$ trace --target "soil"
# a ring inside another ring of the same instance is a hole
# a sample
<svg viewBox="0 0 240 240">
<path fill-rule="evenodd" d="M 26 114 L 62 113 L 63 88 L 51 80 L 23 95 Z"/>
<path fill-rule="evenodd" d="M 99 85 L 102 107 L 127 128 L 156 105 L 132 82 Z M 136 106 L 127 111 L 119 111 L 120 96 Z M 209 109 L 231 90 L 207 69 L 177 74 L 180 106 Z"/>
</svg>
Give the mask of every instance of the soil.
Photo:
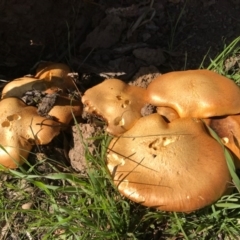
<svg viewBox="0 0 240 240">
<path fill-rule="evenodd" d="M 231 41 L 240 34 L 240 22 L 239 18 L 240 8 L 240 1 L 236 0 L 210 0 L 193 1 L 171 0 L 140 1 L 128 0 L 111 1 L 96 0 L 74 1 L 59 0 L 57 4 L 52 0 L 35 1 L 25 0 L 21 2 L 14 0 L 0 2 L 0 42 L 1 46 L 0 53 L 0 78 L 5 79 L 10 79 L 30 73 L 32 68 L 39 60 L 44 60 L 56 62 L 66 62 L 82 76 L 88 74 L 116 73 L 129 80 L 141 66 L 155 65 L 162 72 L 173 70 L 198 68 L 204 57 L 207 53 L 206 63 L 222 50 L 223 45 Z"/>
</svg>

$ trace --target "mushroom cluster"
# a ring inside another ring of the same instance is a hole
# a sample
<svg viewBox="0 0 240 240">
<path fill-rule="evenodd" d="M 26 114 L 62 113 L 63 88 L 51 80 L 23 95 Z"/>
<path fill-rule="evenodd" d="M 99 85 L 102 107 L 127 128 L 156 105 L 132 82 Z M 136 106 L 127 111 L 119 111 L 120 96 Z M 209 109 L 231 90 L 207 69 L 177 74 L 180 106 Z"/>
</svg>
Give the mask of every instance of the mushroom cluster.
<svg viewBox="0 0 240 240">
<path fill-rule="evenodd" d="M 133 201 L 149 207 L 155 207 L 161 210 L 167 211 L 190 212 L 204 207 L 213 203 L 230 190 L 231 178 L 226 161 L 223 147 L 210 134 L 206 124 L 216 131 L 226 147 L 239 159 L 240 155 L 239 131 L 240 111 L 240 89 L 233 81 L 214 72 L 207 70 L 190 70 L 167 73 L 155 78 L 146 89 L 135 88 L 115 79 L 107 80 L 91 89 L 87 90 L 82 99 L 86 111 L 99 115 L 107 122 L 107 131 L 114 136 L 108 148 L 107 157 L 107 166 L 118 189 L 122 194 Z M 146 104 L 150 104 L 156 107 L 156 112 L 146 116 L 141 116 L 141 108 Z"/>
<path fill-rule="evenodd" d="M 232 179 L 225 158 L 223 145 L 213 138 L 209 131 L 207 126 L 213 129 L 236 160 L 235 165 L 240 168 L 240 89 L 235 83 L 227 78 L 208 70 L 195 70 L 172 72 L 158 76 L 145 88 L 129 85 L 118 79 L 108 79 L 86 91 L 81 100 L 72 93 L 77 90 L 71 77 L 69 67 L 63 64 L 49 63 L 43 63 L 38 66 L 35 76 L 16 79 L 7 84 L 3 89 L 0 104 L 0 164 L 8 168 L 16 168 L 23 163 L 34 145 L 48 144 L 55 136 L 69 124 L 73 116 L 78 116 L 82 114 L 83 106 L 87 113 L 97 115 L 106 121 L 107 126 L 106 131 L 113 136 L 107 151 L 107 166 L 118 189 L 122 194 L 133 201 L 149 207 L 153 207 L 166 211 L 190 212 L 212 204 L 229 191 Z M 144 116 L 143 109 L 150 104 L 156 111 Z"/>
<path fill-rule="evenodd" d="M 35 77 L 25 77 L 16 79 L 7 84 L 3 89 L 0 104 L 0 134 L 1 138 L 0 143 L 1 147 L 0 152 L 0 164 L 7 168 L 17 168 L 26 160 L 31 150 L 33 145 L 40 145 L 47 144 L 63 129 L 69 124 L 73 116 L 78 116 L 82 114 L 82 104 L 80 99 L 76 99 L 69 94 L 76 89 L 73 80 L 69 75 L 70 71 L 69 67 L 64 64 L 46 62 L 39 65 L 36 71 Z"/>
</svg>

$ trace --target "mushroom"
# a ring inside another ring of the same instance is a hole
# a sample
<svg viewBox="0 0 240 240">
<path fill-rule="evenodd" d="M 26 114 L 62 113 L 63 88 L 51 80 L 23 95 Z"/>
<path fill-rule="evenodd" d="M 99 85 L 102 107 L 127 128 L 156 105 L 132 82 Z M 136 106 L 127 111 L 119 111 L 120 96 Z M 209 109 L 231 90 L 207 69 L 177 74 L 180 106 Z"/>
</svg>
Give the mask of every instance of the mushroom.
<svg viewBox="0 0 240 240">
<path fill-rule="evenodd" d="M 25 93 L 30 92 L 26 89 L 31 89 L 30 85 L 34 86 L 36 83 L 38 87 L 32 87 L 32 89 L 36 89 L 42 90 L 43 96 L 38 97 L 41 99 L 34 100 L 34 96 L 31 96 L 32 100 L 34 106 L 38 106 L 38 111 L 39 115 L 44 116 L 50 115 L 57 121 L 62 123 L 67 124 L 71 121 L 73 116 L 81 116 L 83 107 L 82 106 L 81 100 L 77 100 L 72 98 L 72 97 L 67 95 L 66 93 L 62 93 L 57 87 L 48 88 L 46 82 L 40 80 L 34 81 L 30 84 L 22 84 L 24 85 L 19 84 L 19 87 L 16 87 L 9 91 L 9 86 L 6 86 L 3 92 L 3 97 L 4 99 L 12 96 L 20 98 L 20 96 L 24 96 Z M 50 98 L 51 96 L 55 98 L 54 102 L 51 102 Z M 47 101 L 49 97 L 49 102 Z M 16 81 L 10 83 L 14 83 Z M 31 92 L 34 93 L 35 91 Z"/>
<path fill-rule="evenodd" d="M 61 129 L 61 124 L 47 118 L 39 116 L 35 107 L 30 106 L 26 106 L 24 102 L 17 98 L 7 98 L 0 101 L 0 146 L 1 144 L 0 153 L 0 163 L 7 168 L 16 168 L 20 165 L 26 160 L 33 145 L 38 144 L 47 144 L 57 135 L 58 135 Z"/>
<path fill-rule="evenodd" d="M 224 151 L 221 145 L 209 135 L 202 121 L 194 118 L 179 118 L 168 124 L 160 115 L 156 113 L 139 119 L 132 128 L 119 137 L 113 138 L 109 146 L 107 156 L 107 166 L 119 191 L 125 196 L 133 201 L 149 207 L 155 207 L 161 210 L 167 211 L 188 212 L 202 208 L 215 202 L 227 191 L 231 179 L 224 155 Z"/>
<path fill-rule="evenodd" d="M 71 71 L 69 67 L 65 64 L 61 63 L 45 62 L 43 62 L 39 64 L 37 68 L 35 78 L 42 80 L 46 80 L 52 82 L 54 86 L 56 86 L 62 89 L 67 89 L 71 90 L 76 88 L 72 78 L 69 74 Z"/>
<path fill-rule="evenodd" d="M 117 135 L 121 134 L 132 127 L 139 118 L 142 117 L 141 112 L 142 107 L 146 104 L 145 98 L 145 94 L 146 90 L 140 87 L 131 86 L 118 79 L 107 79 L 101 83 L 87 90 L 84 94 L 82 98 L 82 102 L 86 105 L 85 111 L 91 114 L 95 114 L 102 117 L 106 121 L 108 126 L 106 130 L 113 135 Z"/>
<path fill-rule="evenodd" d="M 83 106 L 80 100 L 72 99 L 67 96 L 60 96 L 62 95 L 58 96 L 55 103 L 53 107 L 48 113 L 48 115 L 53 116 L 55 120 L 63 124 L 68 125 L 74 116 L 76 117 L 81 115 L 82 114 Z"/>
<path fill-rule="evenodd" d="M 167 109 L 172 109 L 175 114 L 173 119 L 176 119 L 178 116 L 182 118 L 185 117 L 206 118 L 214 116 L 220 116 L 240 113 L 240 89 L 234 82 L 227 78 L 209 70 L 189 70 L 187 71 L 180 71 L 172 72 L 159 76 L 151 83 L 149 85 L 147 89 L 147 98 L 150 104 L 158 107 L 158 112 L 161 112 L 161 107 L 164 107 L 165 114 Z"/>
<path fill-rule="evenodd" d="M 69 76 L 70 70 L 68 66 L 64 64 L 56 63 L 51 63 L 47 62 L 41 64 L 38 68 L 35 77 L 24 77 L 16 79 L 12 81 L 5 86 L 2 91 L 2 98 L 11 97 L 16 97 L 21 98 L 27 91 L 34 90 L 46 91 L 50 89 L 55 92 L 57 89 L 62 91 L 62 93 L 66 93 L 70 90 L 71 91 L 76 89 L 73 79 Z"/>
<path fill-rule="evenodd" d="M 2 92 L 2 100 L 3 98 L 12 97 L 16 97 L 21 98 L 27 91 L 32 90 L 37 90 L 44 91 L 51 87 L 49 82 L 44 80 L 40 80 L 35 78 L 29 77 L 24 77 L 16 79 L 15 79 L 7 84 L 3 89 Z"/>
<path fill-rule="evenodd" d="M 168 107 L 157 107 L 156 109 L 158 114 L 165 118 L 165 120 L 168 120 L 166 121 L 171 122 L 176 119 L 180 117 L 179 116 L 177 112 L 172 108 Z"/>
<path fill-rule="evenodd" d="M 223 144 L 234 154 L 234 162 L 236 167 L 240 169 L 240 160 L 239 162 L 240 156 L 240 114 L 236 115 L 232 115 L 228 116 L 211 118 L 207 119 L 204 119 L 205 123 L 211 127 L 217 134 L 221 139 Z"/>
</svg>

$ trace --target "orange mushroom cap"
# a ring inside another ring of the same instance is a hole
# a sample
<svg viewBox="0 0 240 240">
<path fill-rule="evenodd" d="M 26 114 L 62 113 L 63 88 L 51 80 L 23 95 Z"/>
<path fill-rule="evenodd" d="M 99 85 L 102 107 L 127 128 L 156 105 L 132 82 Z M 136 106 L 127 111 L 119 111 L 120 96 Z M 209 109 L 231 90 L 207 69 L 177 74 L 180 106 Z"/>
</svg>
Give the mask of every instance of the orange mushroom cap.
<svg viewBox="0 0 240 240">
<path fill-rule="evenodd" d="M 67 90 L 72 90 L 76 88 L 72 78 L 68 74 L 70 73 L 70 69 L 67 65 L 59 63 L 52 63 L 46 62 L 39 65 L 37 72 L 34 78 L 30 77 L 24 77 L 16 79 L 7 84 L 3 89 L 2 94 L 2 98 L 11 97 L 16 97 L 21 98 L 26 92 L 31 90 L 50 91 L 56 91 L 56 88 L 61 90 L 63 93 L 67 93 Z"/>
<path fill-rule="evenodd" d="M 21 78 L 15 79 L 7 84 L 3 89 L 2 92 L 2 98 L 12 97 L 16 97 L 21 98 L 27 91 L 35 89 L 36 90 L 44 91 L 48 89 L 50 86 L 49 82 L 48 81 L 40 80 L 35 78 L 27 77 L 23 77 Z"/>
<path fill-rule="evenodd" d="M 37 108 L 30 106 L 26 106 L 24 102 L 16 98 L 7 98 L 0 101 L 0 146 L 1 144 L 0 153 L 0 164 L 8 168 L 16 168 L 23 163 L 28 156 L 33 144 L 48 144 L 55 136 L 59 134 L 61 128 L 60 124 L 52 120 L 42 117 L 37 114 Z"/>
<path fill-rule="evenodd" d="M 224 151 L 220 144 L 208 134 L 202 121 L 197 119 L 187 118 L 179 118 L 170 123 L 165 122 L 161 116 L 157 114 L 152 114 L 148 116 L 140 118 L 133 127 L 118 138 L 114 138 L 110 143 L 107 156 L 107 166 L 113 177 L 115 183 L 121 193 L 133 201 L 149 207 L 155 207 L 161 210 L 167 211 L 188 212 L 196 210 L 213 203 L 219 199 L 226 191 L 230 183 L 231 179 L 224 155 Z"/>
<path fill-rule="evenodd" d="M 46 80 L 51 82 L 56 86 L 62 89 L 62 88 L 75 89 L 75 86 L 72 79 L 69 75 L 69 74 L 71 71 L 69 67 L 65 64 L 61 63 L 45 62 L 43 62 L 39 64 L 37 68 L 35 78 L 41 79 L 42 80 Z"/>
<path fill-rule="evenodd" d="M 240 89 L 234 82 L 227 78 L 209 70 L 190 70 L 186 71 L 180 71 L 172 72 L 159 76 L 151 83 L 149 85 L 147 89 L 147 98 L 150 104 L 159 107 L 165 107 L 174 109 L 180 118 L 187 117 L 206 118 L 214 116 L 219 116 L 240 113 Z"/>
<path fill-rule="evenodd" d="M 81 101 L 79 100 L 72 99 L 67 96 L 60 96 L 62 95 L 58 96 L 54 105 L 53 108 L 49 111 L 48 115 L 53 116 L 55 120 L 61 123 L 68 125 L 73 118 L 73 116 L 81 116 L 83 108 L 83 105 Z"/>
<path fill-rule="evenodd" d="M 158 114 L 165 118 L 168 122 L 171 122 L 176 119 L 180 117 L 179 116 L 177 112 L 173 109 L 169 107 L 157 107 L 157 109 L 156 109 Z"/>
<path fill-rule="evenodd" d="M 121 134 L 132 127 L 139 118 L 142 117 L 141 112 L 142 107 L 146 104 L 145 98 L 145 94 L 146 90 L 142 88 L 134 86 L 131 86 L 118 79 L 107 79 L 101 83 L 87 90 L 84 94 L 82 98 L 82 102 L 86 105 L 85 110 L 86 112 L 98 115 L 107 121 L 108 126 L 106 130 L 113 135 L 117 135 Z"/>
</svg>

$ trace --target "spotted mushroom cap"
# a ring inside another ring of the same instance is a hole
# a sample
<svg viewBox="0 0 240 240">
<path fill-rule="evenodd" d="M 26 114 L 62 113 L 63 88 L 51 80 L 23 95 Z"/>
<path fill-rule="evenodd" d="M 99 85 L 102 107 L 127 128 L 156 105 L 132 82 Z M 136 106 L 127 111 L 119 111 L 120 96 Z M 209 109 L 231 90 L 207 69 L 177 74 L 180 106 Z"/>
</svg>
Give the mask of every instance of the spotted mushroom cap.
<svg viewBox="0 0 240 240">
<path fill-rule="evenodd" d="M 174 109 L 180 117 L 187 117 L 206 118 L 214 116 L 219 116 L 240 113 L 240 89 L 234 82 L 227 78 L 209 70 L 190 70 L 186 71 L 180 71 L 172 72 L 159 76 L 148 85 L 147 92 L 148 102 L 157 107 L 165 107 Z"/>
<path fill-rule="evenodd" d="M 159 114 L 152 114 L 142 118 L 141 117 L 131 129 L 119 137 L 112 140 L 109 146 L 107 157 L 107 166 L 119 191 L 128 198 L 133 201 L 149 207 L 155 207 L 161 210 L 167 211 L 188 212 L 196 210 L 213 203 L 221 197 L 227 189 L 231 180 L 230 176 L 224 155 L 223 149 L 219 143 L 208 134 L 202 121 L 197 119 L 189 118 L 179 118 L 168 124 Z"/>
<path fill-rule="evenodd" d="M 97 85 L 87 90 L 82 97 L 82 101 L 85 106 L 85 111 L 91 114 L 95 114 L 102 117 L 106 121 L 108 126 L 106 130 L 113 135 L 117 135 L 121 134 L 132 127 L 135 123 L 141 116 L 141 108 L 146 104 L 145 97 L 145 89 L 138 87 L 129 85 L 120 80 L 116 79 L 108 79 Z"/>
<path fill-rule="evenodd" d="M 7 98 L 0 101 L 0 142 L 1 146 L 0 151 L 0 164 L 8 168 L 16 168 L 24 162 L 27 158 L 32 147 L 32 145 L 39 144 L 48 144 L 55 136 L 59 134 L 61 128 L 60 124 L 52 120 L 42 117 L 37 114 L 37 108 L 30 106 L 26 106 L 24 102 L 16 98 Z"/>
</svg>

